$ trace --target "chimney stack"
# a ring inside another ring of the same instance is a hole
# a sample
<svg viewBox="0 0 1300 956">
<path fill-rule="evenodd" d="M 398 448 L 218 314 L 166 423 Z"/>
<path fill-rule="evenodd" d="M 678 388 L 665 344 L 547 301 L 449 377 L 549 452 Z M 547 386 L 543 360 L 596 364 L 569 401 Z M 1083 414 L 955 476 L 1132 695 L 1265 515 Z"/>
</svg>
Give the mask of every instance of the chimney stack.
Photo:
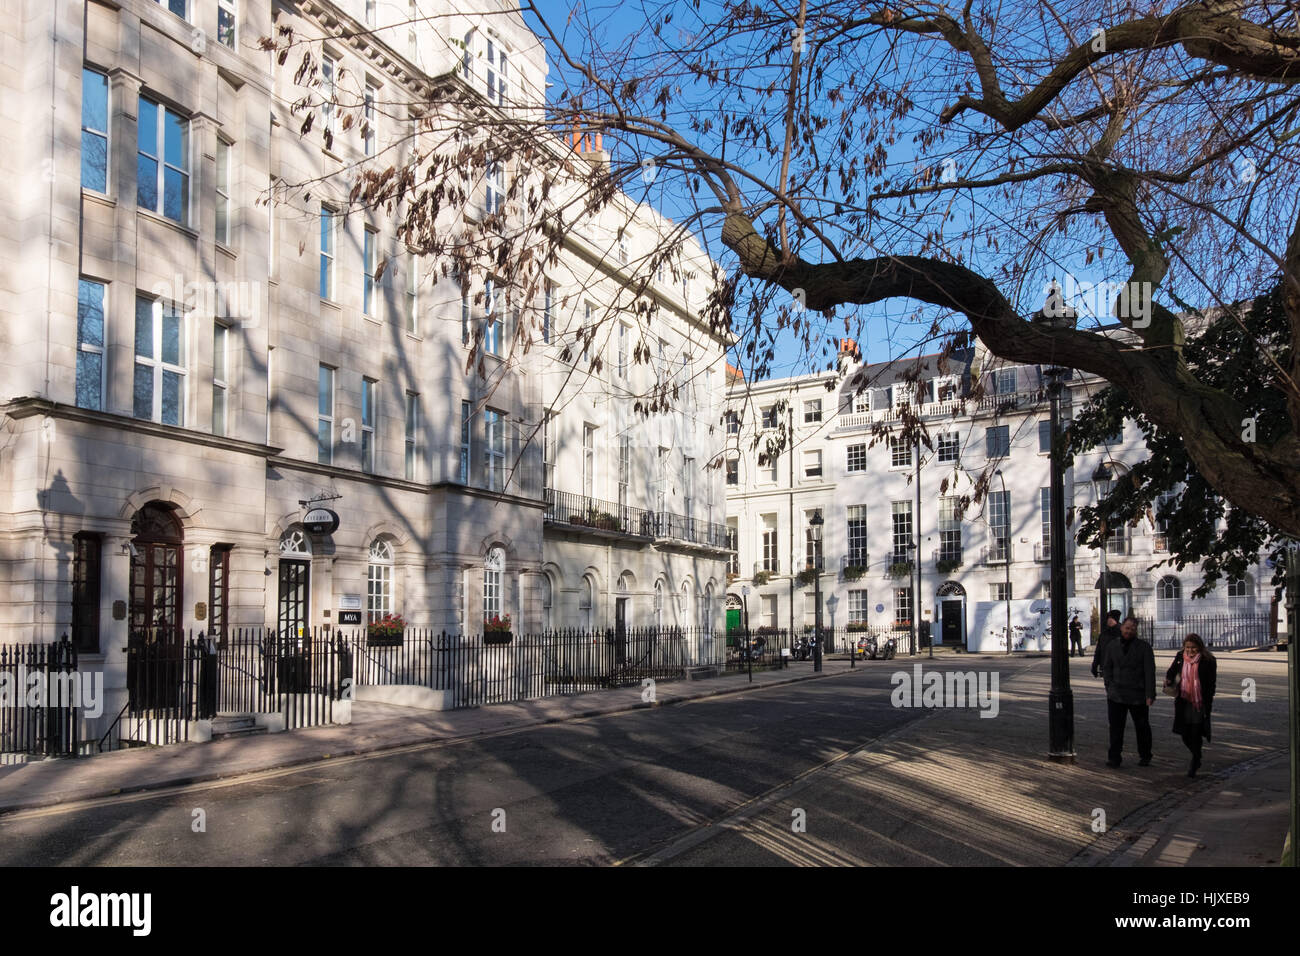
<svg viewBox="0 0 1300 956">
<path fill-rule="evenodd" d="M 599 130 L 583 131 L 579 125 L 575 123 L 571 136 L 571 147 L 592 165 L 608 167 L 610 159 L 609 155 L 603 148 L 603 131 Z"/>
</svg>

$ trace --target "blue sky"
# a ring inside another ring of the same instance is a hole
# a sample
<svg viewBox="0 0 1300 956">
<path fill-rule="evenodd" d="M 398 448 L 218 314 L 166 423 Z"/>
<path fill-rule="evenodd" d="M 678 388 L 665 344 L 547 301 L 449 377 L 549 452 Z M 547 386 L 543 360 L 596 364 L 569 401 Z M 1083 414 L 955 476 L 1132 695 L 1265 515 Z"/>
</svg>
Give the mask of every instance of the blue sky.
<svg viewBox="0 0 1300 956">
<path fill-rule="evenodd" d="M 871 361 L 938 350 L 935 345 L 922 345 L 920 336 L 928 322 L 898 321 L 911 316 L 915 304 L 895 302 L 850 312 L 849 332 L 844 331 L 843 315 L 838 316 L 834 335 L 853 337 Z M 600 41 L 616 47 L 647 22 L 641 2 L 576 4 L 567 0 L 537 0 L 537 5 L 557 32 L 567 29 L 575 46 L 585 38 L 588 24 Z M 804 355 L 802 343 L 792 331 L 785 329 L 776 334 L 776 360 L 772 364 L 772 377 L 803 373 L 825 367 L 834 357 Z M 674 177 L 676 190 L 665 190 L 662 181 L 646 190 L 647 199 L 666 215 L 680 219 L 690 197 L 681 187 L 680 177 Z M 551 82 L 558 88 L 569 67 L 559 61 L 551 48 Z M 725 261 L 727 257 L 716 235 L 701 235 L 701 239 L 716 257 Z M 696 15 L 692 4 L 679 2 L 679 20 L 688 24 Z M 912 158 L 910 145 L 899 145 L 897 163 L 910 163 Z M 672 119 L 684 127 L 684 116 L 680 112 Z M 716 148 L 717 143 L 703 137 L 701 143 Z M 776 328 L 774 313 L 769 327 Z"/>
</svg>

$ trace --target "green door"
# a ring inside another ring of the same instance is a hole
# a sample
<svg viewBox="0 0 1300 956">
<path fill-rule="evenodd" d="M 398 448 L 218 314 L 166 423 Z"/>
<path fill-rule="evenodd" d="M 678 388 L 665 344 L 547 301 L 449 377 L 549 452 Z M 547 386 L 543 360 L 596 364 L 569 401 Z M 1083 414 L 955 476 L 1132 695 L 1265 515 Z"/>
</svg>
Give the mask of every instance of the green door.
<svg viewBox="0 0 1300 956">
<path fill-rule="evenodd" d="M 738 630 L 742 627 L 741 613 L 741 609 L 737 608 L 728 608 L 726 611 L 726 628 L 728 636 L 728 646 L 732 644 L 731 636 L 732 632 Z"/>
</svg>

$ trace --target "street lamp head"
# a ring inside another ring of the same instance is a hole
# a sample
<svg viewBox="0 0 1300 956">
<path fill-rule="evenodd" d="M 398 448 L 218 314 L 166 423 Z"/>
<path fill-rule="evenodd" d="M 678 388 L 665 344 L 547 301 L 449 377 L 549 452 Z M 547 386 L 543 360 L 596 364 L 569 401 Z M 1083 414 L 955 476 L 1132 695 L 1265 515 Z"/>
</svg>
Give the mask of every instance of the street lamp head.
<svg viewBox="0 0 1300 956">
<path fill-rule="evenodd" d="M 1092 474 L 1091 479 L 1094 489 L 1099 499 L 1105 496 L 1108 490 L 1113 477 L 1112 471 L 1110 465 L 1105 462 L 1101 462 L 1097 467 Z"/>
<path fill-rule="evenodd" d="M 1074 329 L 1077 323 L 1077 312 L 1066 301 L 1060 286 L 1056 280 L 1052 279 L 1048 287 L 1044 306 L 1030 317 L 1031 322 L 1041 324 L 1053 329 Z"/>
<path fill-rule="evenodd" d="M 809 520 L 809 525 L 811 529 L 813 541 L 821 541 L 824 522 L 820 509 L 817 509 L 813 514 Z"/>
</svg>

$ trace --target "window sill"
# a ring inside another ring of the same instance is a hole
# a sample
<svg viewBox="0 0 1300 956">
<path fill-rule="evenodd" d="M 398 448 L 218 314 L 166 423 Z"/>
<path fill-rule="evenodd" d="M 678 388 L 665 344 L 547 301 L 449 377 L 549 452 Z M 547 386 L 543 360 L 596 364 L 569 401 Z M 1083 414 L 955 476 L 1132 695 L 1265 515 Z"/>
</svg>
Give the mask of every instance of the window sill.
<svg viewBox="0 0 1300 956">
<path fill-rule="evenodd" d="M 137 207 L 138 216 L 151 220 L 159 224 L 183 233 L 193 240 L 198 240 L 199 236 L 196 231 L 185 225 L 177 222 L 148 209 Z"/>
<path fill-rule="evenodd" d="M 338 301 L 326 298 L 320 298 L 319 301 L 322 306 L 325 306 L 338 311 L 342 311 L 342 305 Z"/>
<path fill-rule="evenodd" d="M 364 320 L 376 326 L 382 326 L 384 321 L 380 318 L 362 312 L 362 317 Z"/>
<path fill-rule="evenodd" d="M 217 252 L 221 253 L 230 258 L 237 261 L 239 257 L 238 251 L 233 247 L 219 240 L 215 240 L 215 248 Z"/>
<path fill-rule="evenodd" d="M 89 200 L 109 208 L 115 208 L 117 204 L 116 199 L 107 193 L 101 192 L 88 187 L 82 186 L 81 193 L 83 200 Z"/>
</svg>

